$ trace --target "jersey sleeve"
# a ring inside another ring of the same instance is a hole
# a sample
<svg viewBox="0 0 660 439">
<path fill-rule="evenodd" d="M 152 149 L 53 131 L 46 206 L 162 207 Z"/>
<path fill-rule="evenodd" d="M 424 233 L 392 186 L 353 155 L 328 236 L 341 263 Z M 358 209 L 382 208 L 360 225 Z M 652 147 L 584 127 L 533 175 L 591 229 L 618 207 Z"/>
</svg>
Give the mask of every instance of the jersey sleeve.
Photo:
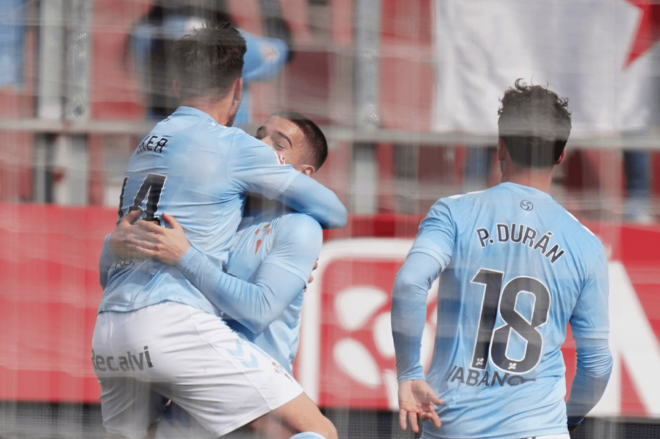
<svg viewBox="0 0 660 439">
<path fill-rule="evenodd" d="M 323 233 L 319 223 L 307 215 L 297 214 L 292 214 L 284 217 L 276 231 L 273 247 L 262 263 L 262 265 L 271 264 L 298 277 L 306 284 L 321 250 L 323 239 Z"/>
<path fill-rule="evenodd" d="M 262 37 L 257 36 L 243 30 L 239 30 L 246 42 L 247 50 L 244 59 L 244 65 L 242 75 L 244 82 L 251 82 L 269 79 L 274 77 L 281 72 L 287 61 L 289 52 L 286 42 L 279 39 Z"/>
<path fill-rule="evenodd" d="M 421 341 L 426 320 L 426 302 L 429 289 L 434 281 L 445 267 L 433 257 L 421 252 L 410 253 L 396 277 L 392 295 L 392 312 L 391 317 L 392 331 L 395 347 L 397 376 L 399 382 L 417 379 L 424 379 L 423 368 L 421 364 Z"/>
<path fill-rule="evenodd" d="M 271 147 L 239 130 L 232 139 L 231 151 L 228 160 L 228 173 L 239 189 L 245 192 L 254 192 L 259 193 L 271 199 L 275 198 L 282 194 L 299 174 L 294 168 L 280 160 L 275 152 Z"/>
<path fill-rule="evenodd" d="M 179 262 L 177 266 L 187 279 L 207 297 L 212 304 L 254 333 L 260 333 L 274 320 L 281 314 L 300 293 L 305 286 L 305 282 L 297 275 L 285 270 L 274 264 L 262 264 L 259 268 L 254 283 L 250 283 L 237 278 L 225 272 L 205 255 L 194 247 L 190 247 Z"/>
<path fill-rule="evenodd" d="M 261 142 L 242 132 L 234 137 L 229 162 L 229 173 L 242 192 L 253 192 L 261 194 L 271 199 L 275 198 L 300 213 L 309 215 L 320 223 L 324 228 L 340 228 L 346 225 L 347 217 L 347 211 L 334 192 L 307 176 L 300 173 L 290 166 L 279 162 L 279 158 L 273 149 Z"/>
<path fill-rule="evenodd" d="M 607 261 L 602 245 L 599 250 L 589 255 L 589 262 L 587 276 L 570 320 L 571 330 L 576 338 L 587 339 L 607 339 L 609 334 L 609 323 L 608 300 L 609 287 Z"/>
<path fill-rule="evenodd" d="M 441 199 L 433 205 L 425 219 L 421 222 L 418 234 L 409 253 L 423 253 L 434 258 L 444 267 L 448 265 L 451 260 L 453 253 L 455 238 L 455 225 L 448 205 Z"/>
<path fill-rule="evenodd" d="M 599 339 L 586 339 L 575 337 L 577 356 L 577 364 L 576 373 L 572 383 L 571 390 L 566 406 L 568 423 L 569 426 L 578 425 L 593 408 L 604 394 L 611 372 L 613 362 L 607 340 Z"/>
</svg>

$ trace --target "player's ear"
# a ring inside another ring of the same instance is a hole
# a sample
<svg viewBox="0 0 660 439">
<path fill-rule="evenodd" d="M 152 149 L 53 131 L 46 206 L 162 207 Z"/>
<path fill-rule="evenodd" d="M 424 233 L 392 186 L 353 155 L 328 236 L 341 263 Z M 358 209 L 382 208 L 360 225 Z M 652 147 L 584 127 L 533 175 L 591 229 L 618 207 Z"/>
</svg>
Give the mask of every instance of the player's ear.
<svg viewBox="0 0 660 439">
<path fill-rule="evenodd" d="M 179 98 L 180 100 L 180 85 L 177 79 L 176 78 L 173 82 L 172 87 L 174 92 L 178 99 Z"/>
<path fill-rule="evenodd" d="M 301 172 L 306 175 L 310 177 L 312 177 L 315 172 L 315 170 L 313 166 L 309 165 L 302 165 L 302 167 Z"/>
<path fill-rule="evenodd" d="M 560 165 L 558 164 L 562 163 L 565 158 L 566 152 L 566 148 L 564 148 L 560 156 L 556 162 L 555 161 L 555 165 Z"/>
<path fill-rule="evenodd" d="M 498 139 L 497 150 L 497 157 L 498 161 L 503 161 L 506 159 L 507 155 L 506 145 L 504 143 L 501 139 Z"/>
<path fill-rule="evenodd" d="M 235 80 L 233 94 L 233 101 L 239 106 L 242 99 L 243 80 L 242 77 L 240 77 Z"/>
</svg>

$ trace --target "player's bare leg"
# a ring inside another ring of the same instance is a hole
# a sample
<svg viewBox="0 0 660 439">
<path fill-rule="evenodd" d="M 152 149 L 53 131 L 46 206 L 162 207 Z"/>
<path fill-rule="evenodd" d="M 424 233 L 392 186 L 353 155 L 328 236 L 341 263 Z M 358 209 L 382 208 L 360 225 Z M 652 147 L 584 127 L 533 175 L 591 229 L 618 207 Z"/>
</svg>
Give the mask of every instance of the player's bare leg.
<svg viewBox="0 0 660 439">
<path fill-rule="evenodd" d="M 256 422 L 268 422 L 278 421 L 283 429 L 287 430 L 292 434 L 304 432 L 313 432 L 322 436 L 327 439 L 337 439 L 337 433 L 336 429 L 330 420 L 325 417 L 311 399 L 304 392 L 292 400 L 268 414 L 256 420 Z M 266 417 L 271 419 L 268 421 L 260 421 Z"/>
</svg>

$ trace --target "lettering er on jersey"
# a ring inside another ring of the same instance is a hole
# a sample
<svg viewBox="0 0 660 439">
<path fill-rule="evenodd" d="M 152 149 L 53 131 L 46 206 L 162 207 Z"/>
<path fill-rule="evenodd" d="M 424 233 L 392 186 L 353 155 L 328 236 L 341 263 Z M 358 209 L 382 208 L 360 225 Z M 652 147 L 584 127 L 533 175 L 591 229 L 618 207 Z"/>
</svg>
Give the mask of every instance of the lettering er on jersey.
<svg viewBox="0 0 660 439">
<path fill-rule="evenodd" d="M 175 220 L 164 213 L 163 217 L 173 228 L 159 227 L 150 222 L 140 221 L 133 225 L 123 219 L 108 239 L 119 253 L 135 250 L 146 256 L 177 266 L 182 272 L 208 299 L 222 310 L 229 325 L 275 359 L 282 373 L 292 376 L 292 366 L 298 347 L 304 289 L 320 251 L 323 237 L 320 225 L 309 216 L 294 212 L 278 202 L 273 203 L 250 194 L 248 206 L 238 232 L 231 245 L 226 272 L 189 243 L 182 228 Z M 322 165 L 327 155 L 327 143 L 322 132 L 312 121 L 298 113 L 284 111 L 273 114 L 257 132 L 257 137 L 276 151 L 284 161 L 305 175 L 312 176 Z M 176 404 L 170 404 L 160 423 L 168 423 L 168 430 L 177 433 L 169 436 L 207 438 L 213 437 Z M 248 425 L 271 438 L 288 438 L 292 433 L 286 426 L 270 418 L 265 418 Z M 105 246 L 102 267 L 109 267 L 115 258 L 110 247 Z"/>
<path fill-rule="evenodd" d="M 294 431 L 336 437 L 336 431 L 297 384 L 273 368 L 273 359 L 253 344 L 241 338 L 220 318 L 221 312 L 175 267 L 150 259 L 115 265 L 100 279 L 104 289 L 92 343 L 95 358 L 117 358 L 142 351 L 147 345 L 153 367 L 136 370 L 96 370 L 102 389 L 101 401 L 104 424 L 109 431 L 133 438 L 142 437 L 160 414 L 151 402 L 160 397 L 170 399 L 189 413 L 209 432 L 221 436 L 269 412 L 282 418 Z M 296 211 L 307 214 L 326 227 L 342 227 L 346 220 L 346 211 L 333 192 L 288 165 L 283 165 L 270 147 L 231 125 L 241 99 L 243 58 L 246 44 L 235 28 L 226 23 L 216 27 L 202 28 L 177 41 L 174 52 L 178 74 L 176 85 L 182 106 L 155 127 L 130 159 L 120 200 L 119 218 L 129 214 L 132 220 L 139 210 L 146 220 L 158 221 L 164 211 L 176 216 L 191 242 L 219 266 L 225 266 L 231 244 L 240 222 L 246 193 L 253 192 L 284 201 Z"/>
<path fill-rule="evenodd" d="M 498 158 L 502 168 L 502 183 L 488 190 L 439 199 L 422 222 L 411 251 L 396 278 L 392 301 L 392 326 L 396 352 L 401 427 L 406 429 L 408 419 L 416 432 L 418 418 L 424 421 L 423 438 L 455 438 L 474 439 L 569 438 L 568 431 L 576 427 L 602 396 L 613 364 L 608 345 L 608 290 L 607 261 L 600 241 L 549 196 L 553 166 L 562 162 L 571 125 L 567 102 L 542 86 L 527 86 L 519 81 L 504 94 L 499 115 Z M 426 377 L 420 363 L 420 342 L 426 316 L 426 297 L 431 284 L 439 275 L 438 318 L 433 359 Z M 565 368 L 560 350 L 570 322 L 577 349 L 577 371 L 569 398 L 565 404 Z"/>
</svg>

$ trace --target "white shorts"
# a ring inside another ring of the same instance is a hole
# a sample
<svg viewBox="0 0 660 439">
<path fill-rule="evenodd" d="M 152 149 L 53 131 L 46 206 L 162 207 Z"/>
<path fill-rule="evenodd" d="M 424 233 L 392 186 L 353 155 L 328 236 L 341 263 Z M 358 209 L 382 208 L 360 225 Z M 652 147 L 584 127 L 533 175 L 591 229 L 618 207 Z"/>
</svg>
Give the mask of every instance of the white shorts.
<svg viewBox="0 0 660 439">
<path fill-rule="evenodd" d="M 102 388 L 101 402 L 104 425 L 108 431 L 132 438 L 139 438 L 145 435 L 150 424 L 160 418 L 165 400 L 170 399 L 191 415 L 207 430 L 217 436 L 221 436 L 287 403 L 302 393 L 302 388 L 278 363 L 256 346 L 232 331 L 221 318 L 189 306 L 173 302 L 164 302 L 131 312 L 103 312 L 98 315 L 92 343 L 92 359 L 94 368 Z"/>
</svg>

